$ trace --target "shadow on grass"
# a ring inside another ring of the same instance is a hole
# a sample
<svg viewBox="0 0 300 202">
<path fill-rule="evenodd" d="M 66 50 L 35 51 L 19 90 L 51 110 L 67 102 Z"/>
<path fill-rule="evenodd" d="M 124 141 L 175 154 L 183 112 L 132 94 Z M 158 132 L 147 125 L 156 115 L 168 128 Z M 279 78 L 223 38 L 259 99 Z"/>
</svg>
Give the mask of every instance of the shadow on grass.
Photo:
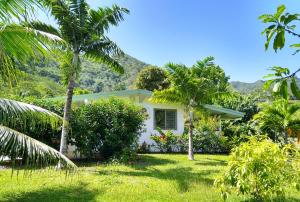
<svg viewBox="0 0 300 202">
<path fill-rule="evenodd" d="M 225 166 L 227 165 L 227 161 L 223 160 L 216 159 L 210 158 L 205 158 L 207 159 L 200 160 L 195 163 L 195 165 L 204 166 Z"/>
<path fill-rule="evenodd" d="M 18 193 L 13 193 L 5 196 L 0 200 L 14 202 L 20 201 L 25 202 L 51 202 L 56 201 L 54 202 L 77 201 L 95 201 L 95 197 L 100 194 L 104 192 L 103 190 L 92 191 L 87 189 L 85 183 L 76 186 L 66 187 L 44 188 L 45 189 L 42 188 L 38 190 L 30 192 Z"/>
<path fill-rule="evenodd" d="M 177 167 L 173 168 L 164 170 L 160 170 L 155 168 L 150 168 L 145 170 L 127 171 L 113 171 L 113 173 L 117 174 L 123 176 L 146 177 L 156 178 L 161 180 L 174 181 L 175 181 L 178 186 L 180 192 L 187 192 L 192 184 L 195 183 L 203 184 L 206 186 L 212 186 L 214 181 L 214 179 L 209 175 L 219 172 L 218 170 L 205 170 L 198 172 L 193 172 L 191 167 Z M 110 172 L 111 173 L 105 172 L 101 172 L 100 170 L 99 174 L 102 175 L 108 175 L 113 174 Z"/>
<path fill-rule="evenodd" d="M 162 165 L 171 164 L 175 164 L 176 162 L 176 161 L 168 159 L 161 158 L 148 155 L 139 155 L 138 157 L 139 159 L 131 164 L 129 164 L 129 166 L 135 169 L 140 170 L 146 170 L 148 167 Z"/>
</svg>

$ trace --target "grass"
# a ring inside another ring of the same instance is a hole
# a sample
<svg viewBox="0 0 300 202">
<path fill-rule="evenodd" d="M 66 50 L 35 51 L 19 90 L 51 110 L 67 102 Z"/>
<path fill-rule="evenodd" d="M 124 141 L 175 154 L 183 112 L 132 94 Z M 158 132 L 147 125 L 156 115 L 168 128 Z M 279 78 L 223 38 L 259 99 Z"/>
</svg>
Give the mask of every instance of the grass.
<svg viewBox="0 0 300 202">
<path fill-rule="evenodd" d="M 89 165 L 81 166 L 79 172 L 68 177 L 64 173 L 51 170 L 35 171 L 28 176 L 20 172 L 18 176 L 15 174 L 11 177 L 11 170 L 4 170 L 0 171 L 0 201 L 19 201 L 42 202 L 53 201 L 57 202 L 64 201 L 150 201 L 170 201 L 174 202 L 191 201 L 222 201 L 218 192 L 214 189 L 213 184 L 214 178 L 226 164 L 228 156 L 218 155 L 196 155 L 196 161 L 188 161 L 186 155 L 174 155 L 155 154 L 151 155 L 142 155 L 139 161 L 131 165 Z M 288 194 L 286 201 L 300 201 L 300 195 L 294 192 Z M 230 196 L 229 201 L 247 201 L 249 198 L 238 196 Z"/>
</svg>

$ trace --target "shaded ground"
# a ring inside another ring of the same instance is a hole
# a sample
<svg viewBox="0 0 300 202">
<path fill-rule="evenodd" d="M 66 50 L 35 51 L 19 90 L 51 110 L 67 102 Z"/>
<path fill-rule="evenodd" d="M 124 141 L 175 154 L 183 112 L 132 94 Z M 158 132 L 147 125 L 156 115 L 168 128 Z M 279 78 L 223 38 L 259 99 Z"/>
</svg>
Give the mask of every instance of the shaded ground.
<svg viewBox="0 0 300 202">
<path fill-rule="evenodd" d="M 219 194 L 213 187 L 214 178 L 226 164 L 227 156 L 217 155 L 196 155 L 196 161 L 188 161 L 186 155 L 172 155 L 157 154 L 153 155 L 142 155 L 139 161 L 130 165 L 113 165 L 81 164 L 79 172 L 68 177 L 64 173 L 46 170 L 33 172 L 30 176 L 24 176 L 21 171 L 18 176 L 15 173 L 11 178 L 11 170 L 5 170 L 0 171 L 0 201 L 24 201 L 28 202 L 49 201 L 53 201 L 57 202 L 64 201 L 164 201 L 222 201 Z M 293 193 L 284 201 L 300 201 L 300 195 Z M 246 201 L 250 199 L 235 196 L 231 196 L 228 201 Z M 275 201 L 283 201 L 281 198 Z"/>
</svg>

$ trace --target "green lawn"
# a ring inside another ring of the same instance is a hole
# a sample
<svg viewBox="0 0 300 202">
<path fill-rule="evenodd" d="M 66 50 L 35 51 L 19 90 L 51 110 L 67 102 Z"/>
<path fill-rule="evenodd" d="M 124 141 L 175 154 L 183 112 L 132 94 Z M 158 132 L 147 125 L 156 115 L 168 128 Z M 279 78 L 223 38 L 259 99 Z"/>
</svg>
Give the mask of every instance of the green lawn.
<svg viewBox="0 0 300 202">
<path fill-rule="evenodd" d="M 34 172 L 29 176 L 24 176 L 21 171 L 18 177 L 15 173 L 11 178 L 11 170 L 4 170 L 0 171 L 0 201 L 31 201 L 29 202 L 66 201 L 132 201 L 136 202 L 143 201 L 202 201 L 221 201 L 220 196 L 213 187 L 214 178 L 226 164 L 227 156 L 217 155 L 195 155 L 196 160 L 192 162 L 187 160 L 187 155 L 172 155 L 155 154 L 151 155 L 143 155 L 139 161 L 131 165 L 92 165 L 85 167 L 81 167 L 79 172 L 68 177 L 64 173 L 56 172 L 52 170 Z M 300 195 L 295 193 L 289 193 L 287 201 L 300 201 Z M 231 196 L 228 201 L 245 201 L 247 198 Z"/>
</svg>

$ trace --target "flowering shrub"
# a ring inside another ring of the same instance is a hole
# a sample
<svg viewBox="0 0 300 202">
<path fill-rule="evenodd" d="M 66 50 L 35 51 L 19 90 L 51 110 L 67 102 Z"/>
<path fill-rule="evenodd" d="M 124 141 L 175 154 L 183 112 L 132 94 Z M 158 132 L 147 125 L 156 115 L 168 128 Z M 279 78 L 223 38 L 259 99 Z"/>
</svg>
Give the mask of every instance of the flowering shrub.
<svg viewBox="0 0 300 202">
<path fill-rule="evenodd" d="M 177 143 L 178 136 L 174 135 L 172 131 L 169 131 L 169 130 L 165 132 L 163 131 L 159 128 L 157 128 L 157 130 L 159 133 L 159 135 L 151 135 L 151 139 L 156 143 L 156 148 L 158 148 L 160 152 L 162 152 L 167 153 L 176 151 Z"/>
</svg>

